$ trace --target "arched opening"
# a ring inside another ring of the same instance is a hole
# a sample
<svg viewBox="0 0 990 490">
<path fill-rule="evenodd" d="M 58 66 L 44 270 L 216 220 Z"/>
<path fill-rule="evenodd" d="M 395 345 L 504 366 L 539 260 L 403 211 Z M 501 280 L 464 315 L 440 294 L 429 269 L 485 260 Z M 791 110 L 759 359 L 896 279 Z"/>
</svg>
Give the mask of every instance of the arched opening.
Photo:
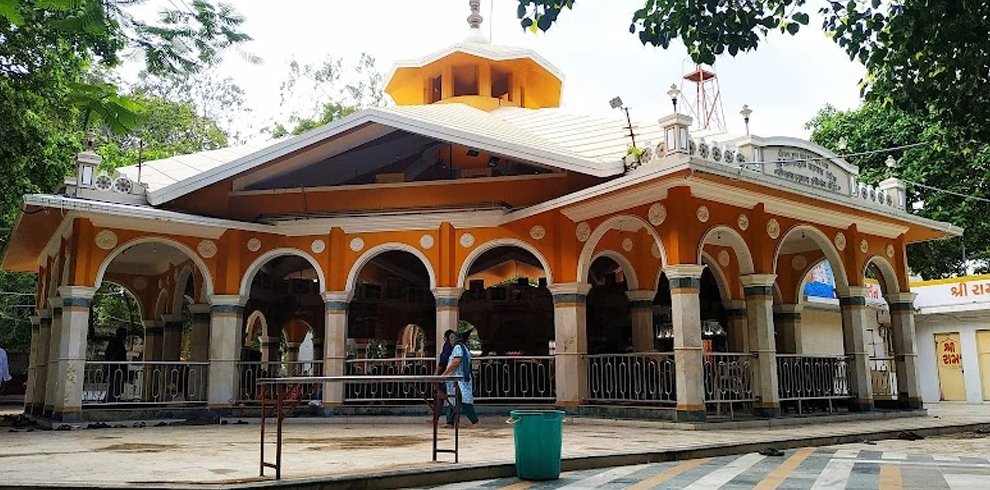
<svg viewBox="0 0 990 490">
<path fill-rule="evenodd" d="M 849 284 L 841 257 L 832 240 L 813 226 L 802 225 L 793 228 L 781 238 L 774 260 L 776 283 L 780 293 L 774 306 L 774 337 L 777 353 L 778 390 L 782 410 L 802 412 L 817 411 L 830 411 L 845 403 L 851 395 L 853 369 L 846 357 L 856 350 L 853 341 L 857 336 L 842 310 L 839 299 L 849 294 Z M 834 240 L 845 248 L 845 238 L 840 232 Z"/>
<path fill-rule="evenodd" d="M 417 325 L 425 334 L 423 351 L 428 355 L 434 355 L 436 347 L 435 343 L 436 307 L 431 289 L 432 276 L 421 258 L 404 250 L 388 250 L 377 254 L 361 265 L 354 279 L 354 297 L 349 306 L 348 323 L 348 339 L 353 348 L 353 355 L 358 359 L 384 359 L 396 357 L 398 341 L 407 325 Z"/>
<path fill-rule="evenodd" d="M 313 363 L 313 357 L 322 358 L 322 353 L 312 354 L 305 362 L 299 359 L 299 349 L 308 333 L 320 338 L 324 321 L 324 307 L 321 295 L 322 274 L 308 257 L 292 251 L 278 251 L 261 257 L 250 267 L 242 285 L 247 285 L 249 295 L 244 311 L 251 311 L 244 322 L 241 354 L 238 366 L 240 383 L 239 402 L 247 402 L 259 398 L 254 387 L 257 377 L 320 374 L 323 363 Z"/>
<path fill-rule="evenodd" d="M 864 284 L 867 288 L 866 299 L 867 305 L 871 310 L 870 320 L 867 324 L 866 333 L 867 350 L 870 357 L 871 383 L 874 400 L 879 405 L 890 404 L 897 400 L 899 391 L 908 392 L 905 381 L 898 379 L 898 364 L 904 370 L 903 361 L 898 362 L 899 357 L 903 359 L 905 338 L 899 330 L 903 326 L 894 324 L 890 307 L 886 299 L 889 295 L 899 293 L 899 287 L 893 267 L 882 257 L 872 257 L 867 261 L 864 273 Z M 903 390 L 899 390 L 898 382 L 905 385 Z"/>
<path fill-rule="evenodd" d="M 204 289 L 211 290 L 210 277 L 204 264 L 184 245 L 167 240 L 140 239 L 118 248 L 100 266 L 94 283 L 98 288 L 91 307 L 90 326 L 87 337 L 87 359 L 84 372 L 83 405 L 140 403 L 176 404 L 205 401 L 207 366 L 189 361 L 191 317 L 188 306 L 195 293 L 196 280 Z"/>
<path fill-rule="evenodd" d="M 459 318 L 473 325 L 483 341 L 480 350 L 485 356 L 548 356 L 554 336 L 552 296 L 547 286 L 546 272 L 539 258 L 529 251 L 515 246 L 499 246 L 484 252 L 471 263 L 466 278 L 467 289 L 459 301 Z"/>
<path fill-rule="evenodd" d="M 615 259 L 607 255 L 602 255 L 592 261 L 588 274 L 588 283 L 592 286 L 588 294 L 586 308 L 587 320 L 588 354 L 612 354 L 633 352 L 631 311 L 629 297 L 625 294 L 629 289 L 625 270 Z"/>
</svg>

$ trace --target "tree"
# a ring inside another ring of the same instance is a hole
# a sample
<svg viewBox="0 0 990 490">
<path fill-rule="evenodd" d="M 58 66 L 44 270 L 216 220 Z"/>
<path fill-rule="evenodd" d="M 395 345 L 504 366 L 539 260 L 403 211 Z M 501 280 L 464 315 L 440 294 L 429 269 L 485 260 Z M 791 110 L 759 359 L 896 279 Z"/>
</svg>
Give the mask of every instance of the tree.
<svg viewBox="0 0 990 490">
<path fill-rule="evenodd" d="M 72 170 L 73 155 L 83 147 L 84 129 L 96 129 L 118 138 L 120 134 L 132 130 L 140 121 L 143 110 L 113 82 L 95 73 L 118 66 L 124 53 L 140 55 L 148 73 L 190 76 L 217 62 L 225 52 L 251 39 L 239 30 L 243 20 L 228 5 L 199 0 L 160 10 L 152 21 L 131 14 L 131 9 L 145 0 L 0 0 L 0 173 L 5 177 L 0 183 L 0 239 L 5 247 L 10 227 L 19 210 L 23 194 L 55 192 Z M 32 301 L 35 282 L 33 275 L 0 273 L 0 293 L 0 303 L 6 305 L 27 298 Z M 21 320 L 0 323 L 0 339 L 8 345 L 26 346 L 30 331 Z M 0 305 L 0 318 L 27 314 Z"/>
<path fill-rule="evenodd" d="M 886 163 L 887 154 L 879 153 L 851 158 L 851 162 L 859 166 L 861 180 L 873 185 L 893 174 L 911 182 L 917 182 L 970 196 L 990 185 L 990 145 L 982 145 L 974 154 L 962 154 L 952 143 L 951 135 L 942 127 L 933 121 L 875 103 L 870 103 L 855 111 L 838 111 L 829 105 L 824 108 L 805 126 L 813 131 L 811 140 L 838 153 L 853 153 L 908 145 L 921 142 L 927 145 L 890 154 L 896 159 L 896 168 L 888 169 Z M 986 221 L 987 204 L 918 186 L 908 185 L 908 207 L 918 203 L 917 215 L 941 221 L 948 221 L 965 228 L 964 238 L 930 242 L 909 246 L 908 251 L 912 271 L 927 279 L 965 274 L 967 266 L 975 266 L 977 272 L 990 272 L 990 222 Z M 841 137 L 848 146 L 843 151 L 837 147 Z M 966 252 L 969 263 L 964 263 L 963 246 Z"/>
<path fill-rule="evenodd" d="M 842 131 L 859 134 L 854 150 L 886 149 L 893 140 L 905 144 L 923 141 L 930 143 L 926 148 L 905 152 L 900 170 L 906 178 L 921 184 L 949 189 L 965 196 L 990 196 L 987 162 L 990 142 L 990 36 L 988 32 L 990 0 L 901 0 L 896 2 L 827 0 L 819 10 L 823 17 L 822 29 L 852 58 L 867 67 L 867 77 L 860 83 L 867 104 L 862 110 L 845 113 L 825 110 L 811 122 L 817 141 L 832 145 Z M 809 22 L 810 7 L 802 0 L 708 0 L 700 3 L 671 0 L 646 0 L 642 8 L 633 12 L 629 29 L 642 43 L 667 48 L 674 39 L 681 39 L 695 63 L 714 63 L 716 56 L 727 52 L 730 56 L 756 49 L 774 30 L 793 35 Z M 987 203 L 913 186 L 912 192 L 923 204 L 922 215 L 968 227 L 964 242 L 981 269 L 986 271 L 988 229 L 978 218 L 990 211 Z M 912 266 L 924 276 L 942 276 L 961 272 L 962 251 L 957 242 L 947 241 L 912 248 Z M 574 8 L 574 0 L 519 0 L 517 13 L 523 27 L 548 31 L 563 10 Z M 858 161 L 868 180 L 874 180 L 884 167 L 879 156 Z M 870 127 L 874 134 L 855 128 L 851 121 Z"/>
<path fill-rule="evenodd" d="M 300 64 L 295 60 L 290 61 L 288 78 L 280 85 L 281 99 L 284 107 L 289 100 L 306 100 L 306 108 L 289 108 L 290 114 L 288 123 L 292 125 L 291 130 L 280 122 L 276 123 L 271 133 L 276 138 L 290 135 L 297 135 L 351 114 L 363 108 L 384 106 L 387 102 L 384 90 L 384 78 L 375 65 L 375 58 L 363 52 L 357 63 L 349 69 L 345 70 L 343 60 L 329 56 L 319 65 Z M 344 79 L 345 73 L 351 75 Z M 300 115 L 305 110 L 307 115 Z"/>
<path fill-rule="evenodd" d="M 143 124 L 130 135 L 116 135 L 107 131 L 100 140 L 106 140 L 96 150 L 103 158 L 103 166 L 108 169 L 135 164 L 139 161 L 147 161 L 171 157 L 177 155 L 222 148 L 228 145 L 227 135 L 215 121 L 197 115 L 192 104 L 176 102 L 157 97 L 139 95 L 134 99 L 145 108 Z"/>
<path fill-rule="evenodd" d="M 975 152 L 983 142 L 990 141 L 990 42 L 987 20 L 990 15 L 990 0 L 957 0 L 847 1 L 828 0 L 819 10 L 824 18 L 822 28 L 850 57 L 863 63 L 869 72 L 861 87 L 868 100 L 885 104 L 938 122 L 963 152 Z M 681 39 L 695 63 L 714 63 L 717 55 L 727 53 L 732 56 L 756 49 L 774 30 L 793 35 L 809 22 L 810 7 L 802 0 L 710 0 L 703 2 L 686 2 L 674 0 L 646 0 L 643 7 L 633 12 L 629 31 L 638 35 L 642 43 L 667 48 L 673 39 Z M 517 14 L 524 28 L 549 30 L 563 9 L 572 9 L 575 0 L 519 0 Z"/>
</svg>

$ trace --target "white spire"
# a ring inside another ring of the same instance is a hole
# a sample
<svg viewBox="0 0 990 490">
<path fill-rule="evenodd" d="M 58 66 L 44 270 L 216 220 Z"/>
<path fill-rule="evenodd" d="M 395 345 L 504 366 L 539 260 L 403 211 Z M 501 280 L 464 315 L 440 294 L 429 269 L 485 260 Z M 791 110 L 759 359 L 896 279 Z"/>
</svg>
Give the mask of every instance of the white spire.
<svg viewBox="0 0 990 490">
<path fill-rule="evenodd" d="M 480 14 L 480 0 L 469 0 L 469 5 L 472 13 L 467 17 L 467 21 L 470 27 L 470 34 L 467 40 L 473 42 L 484 43 L 488 43 L 486 36 L 482 33 L 480 28 L 483 18 Z"/>
</svg>

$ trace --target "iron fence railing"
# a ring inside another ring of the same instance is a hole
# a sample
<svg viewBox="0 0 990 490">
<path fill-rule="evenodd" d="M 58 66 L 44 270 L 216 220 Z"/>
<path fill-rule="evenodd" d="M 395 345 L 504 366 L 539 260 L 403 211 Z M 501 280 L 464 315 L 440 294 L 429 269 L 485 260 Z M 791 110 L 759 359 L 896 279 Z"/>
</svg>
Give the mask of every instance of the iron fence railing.
<svg viewBox="0 0 990 490">
<path fill-rule="evenodd" d="M 237 361 L 238 381 L 238 394 L 237 403 L 246 404 L 260 403 L 261 395 L 260 387 L 256 384 L 259 378 L 297 377 L 304 376 L 321 376 L 323 372 L 323 363 L 319 360 L 312 361 Z M 301 401 L 321 400 L 320 385 L 312 384 L 301 385 L 302 391 L 298 394 Z"/>
<path fill-rule="evenodd" d="M 676 404 L 675 365 L 673 353 L 631 353 L 627 354 L 609 354 L 587 355 L 589 401 L 603 403 L 638 403 L 671 405 Z"/>
<path fill-rule="evenodd" d="M 871 357 L 870 359 L 872 392 L 875 400 L 887 400 L 896 399 L 897 395 L 897 377 L 895 359 L 892 357 Z"/>
<path fill-rule="evenodd" d="M 207 384 L 209 363 L 201 362 L 158 361 L 86 361 L 84 371 L 82 394 L 82 406 L 117 405 L 174 405 L 205 404 L 207 400 Z"/>
</svg>

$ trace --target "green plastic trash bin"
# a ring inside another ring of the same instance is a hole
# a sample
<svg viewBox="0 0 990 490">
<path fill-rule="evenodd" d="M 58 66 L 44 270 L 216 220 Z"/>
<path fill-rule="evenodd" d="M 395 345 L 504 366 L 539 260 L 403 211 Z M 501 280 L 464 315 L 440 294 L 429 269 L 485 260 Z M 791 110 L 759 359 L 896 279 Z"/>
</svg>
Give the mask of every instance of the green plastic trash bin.
<svg viewBox="0 0 990 490">
<path fill-rule="evenodd" d="M 509 422 L 514 425 L 515 462 L 518 478 L 526 480 L 553 480 L 559 478 L 561 467 L 562 429 L 565 412 L 556 410 L 512 410 Z"/>
</svg>

